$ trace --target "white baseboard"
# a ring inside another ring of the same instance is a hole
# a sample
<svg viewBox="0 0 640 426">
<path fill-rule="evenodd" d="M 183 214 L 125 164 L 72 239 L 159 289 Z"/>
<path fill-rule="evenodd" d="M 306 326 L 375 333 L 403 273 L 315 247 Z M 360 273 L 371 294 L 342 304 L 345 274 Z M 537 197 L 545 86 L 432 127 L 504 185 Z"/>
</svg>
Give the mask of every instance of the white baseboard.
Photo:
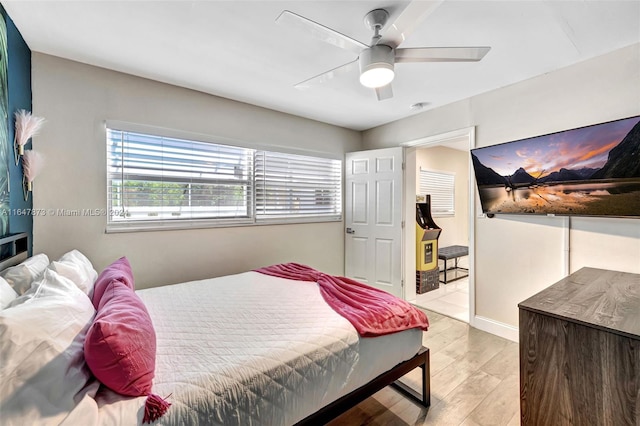
<svg viewBox="0 0 640 426">
<path fill-rule="evenodd" d="M 473 324 L 470 324 L 474 327 L 481 330 L 515 342 L 519 342 L 519 329 L 511 325 L 503 323 L 484 317 L 478 316 L 476 315 L 473 319 Z"/>
</svg>

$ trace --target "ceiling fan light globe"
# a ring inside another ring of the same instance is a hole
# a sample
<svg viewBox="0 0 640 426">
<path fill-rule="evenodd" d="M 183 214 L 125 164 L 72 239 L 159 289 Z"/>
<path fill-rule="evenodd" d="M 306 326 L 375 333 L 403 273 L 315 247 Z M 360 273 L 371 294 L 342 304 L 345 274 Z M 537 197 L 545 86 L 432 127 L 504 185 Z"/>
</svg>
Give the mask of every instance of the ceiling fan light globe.
<svg viewBox="0 0 640 426">
<path fill-rule="evenodd" d="M 394 71 L 392 66 L 390 67 L 379 64 L 375 65 L 361 73 L 360 77 L 360 81 L 363 86 L 370 88 L 377 88 L 385 86 L 393 81 L 394 75 Z"/>
<path fill-rule="evenodd" d="M 390 83 L 394 77 L 394 53 L 391 47 L 384 45 L 375 45 L 361 52 L 359 59 L 360 71 L 360 81 L 363 86 L 371 88 L 377 88 L 382 87 Z"/>
</svg>

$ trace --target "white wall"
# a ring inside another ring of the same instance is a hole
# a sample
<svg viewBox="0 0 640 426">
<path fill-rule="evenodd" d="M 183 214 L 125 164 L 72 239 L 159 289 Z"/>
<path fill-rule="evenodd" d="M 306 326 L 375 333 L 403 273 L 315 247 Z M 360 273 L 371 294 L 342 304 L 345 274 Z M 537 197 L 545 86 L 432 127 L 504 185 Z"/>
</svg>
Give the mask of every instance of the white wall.
<svg viewBox="0 0 640 426">
<path fill-rule="evenodd" d="M 640 43 L 625 48 L 557 71 L 439 108 L 364 132 L 363 139 L 365 149 L 395 146 L 401 143 L 476 125 L 476 146 L 482 147 L 640 114 Z M 509 328 L 518 326 L 517 303 L 564 277 L 565 268 L 565 237 L 563 224 L 567 221 L 563 218 L 498 216 L 493 219 L 475 218 L 476 288 L 475 293 L 476 315 Z M 640 219 L 573 218 L 570 234 L 570 273 L 584 265 L 640 273 Z"/>
<path fill-rule="evenodd" d="M 469 168 L 469 153 L 441 146 L 417 149 L 416 156 L 417 175 L 416 180 L 416 187 L 419 188 L 419 168 L 436 171 L 455 173 L 455 216 L 436 216 L 432 214 L 435 222 L 442 230 L 438 242 L 440 247 L 455 245 L 468 245 L 469 199 L 468 190 Z"/>
<path fill-rule="evenodd" d="M 165 84 L 34 52 L 32 60 L 33 114 L 47 119 L 41 134 L 34 139 L 34 148 L 43 153 L 47 160 L 45 168 L 34 184 L 34 209 L 106 209 L 106 157 L 105 120 L 118 120 L 240 140 L 261 145 L 274 145 L 339 155 L 361 149 L 361 133 Z M 34 252 L 46 252 L 53 260 L 74 247 L 84 252 L 99 270 L 120 256 L 127 256 L 132 264 L 139 288 L 241 272 L 263 265 L 292 261 L 304 263 L 330 273 L 344 274 L 343 222 L 309 224 L 203 229 L 195 230 L 105 234 L 106 217 L 68 217 L 50 214 L 34 218 Z"/>
</svg>

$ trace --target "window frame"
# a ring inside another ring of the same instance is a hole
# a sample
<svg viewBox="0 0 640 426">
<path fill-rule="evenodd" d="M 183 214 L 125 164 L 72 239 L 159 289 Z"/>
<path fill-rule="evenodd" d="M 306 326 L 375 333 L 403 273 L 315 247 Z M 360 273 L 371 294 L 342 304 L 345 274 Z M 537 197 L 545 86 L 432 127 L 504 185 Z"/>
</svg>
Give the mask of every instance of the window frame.
<svg viewBox="0 0 640 426">
<path fill-rule="evenodd" d="M 230 227 L 331 222 L 339 222 L 343 220 L 344 210 L 343 202 L 344 182 L 344 161 L 333 154 L 274 146 L 253 144 L 226 138 L 199 134 L 118 121 L 105 121 L 106 166 L 105 181 L 107 212 L 105 233 L 152 231 Z M 117 207 L 113 210 L 110 191 L 112 178 L 110 171 L 109 142 L 109 130 L 138 133 L 153 137 L 166 138 L 173 138 L 196 142 L 209 143 L 236 148 L 246 149 L 252 152 L 251 165 L 251 171 L 249 181 L 251 196 L 249 212 L 247 218 L 199 218 L 177 219 L 145 219 L 133 221 L 112 220 L 110 214 L 121 214 Z M 256 157 L 261 151 L 293 156 L 302 156 L 336 161 L 339 171 L 337 195 L 336 213 L 331 215 L 325 214 L 270 218 L 258 218 L 256 200 L 257 185 L 255 173 L 256 169 Z"/>
</svg>

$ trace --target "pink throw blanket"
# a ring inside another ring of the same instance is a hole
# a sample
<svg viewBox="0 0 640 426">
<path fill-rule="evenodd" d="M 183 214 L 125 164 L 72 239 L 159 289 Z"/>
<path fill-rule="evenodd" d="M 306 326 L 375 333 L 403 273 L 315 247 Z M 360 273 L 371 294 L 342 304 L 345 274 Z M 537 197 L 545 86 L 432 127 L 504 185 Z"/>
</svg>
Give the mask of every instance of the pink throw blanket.
<svg viewBox="0 0 640 426">
<path fill-rule="evenodd" d="M 412 306 L 407 302 L 388 293 L 348 278 L 328 275 L 307 266 L 295 263 L 286 263 L 257 269 L 256 272 L 292 280 L 317 282 L 324 300 L 338 313 L 351 322 L 362 337 L 371 337 L 380 336 L 413 328 L 428 329 L 429 324 L 426 314 Z"/>
</svg>

